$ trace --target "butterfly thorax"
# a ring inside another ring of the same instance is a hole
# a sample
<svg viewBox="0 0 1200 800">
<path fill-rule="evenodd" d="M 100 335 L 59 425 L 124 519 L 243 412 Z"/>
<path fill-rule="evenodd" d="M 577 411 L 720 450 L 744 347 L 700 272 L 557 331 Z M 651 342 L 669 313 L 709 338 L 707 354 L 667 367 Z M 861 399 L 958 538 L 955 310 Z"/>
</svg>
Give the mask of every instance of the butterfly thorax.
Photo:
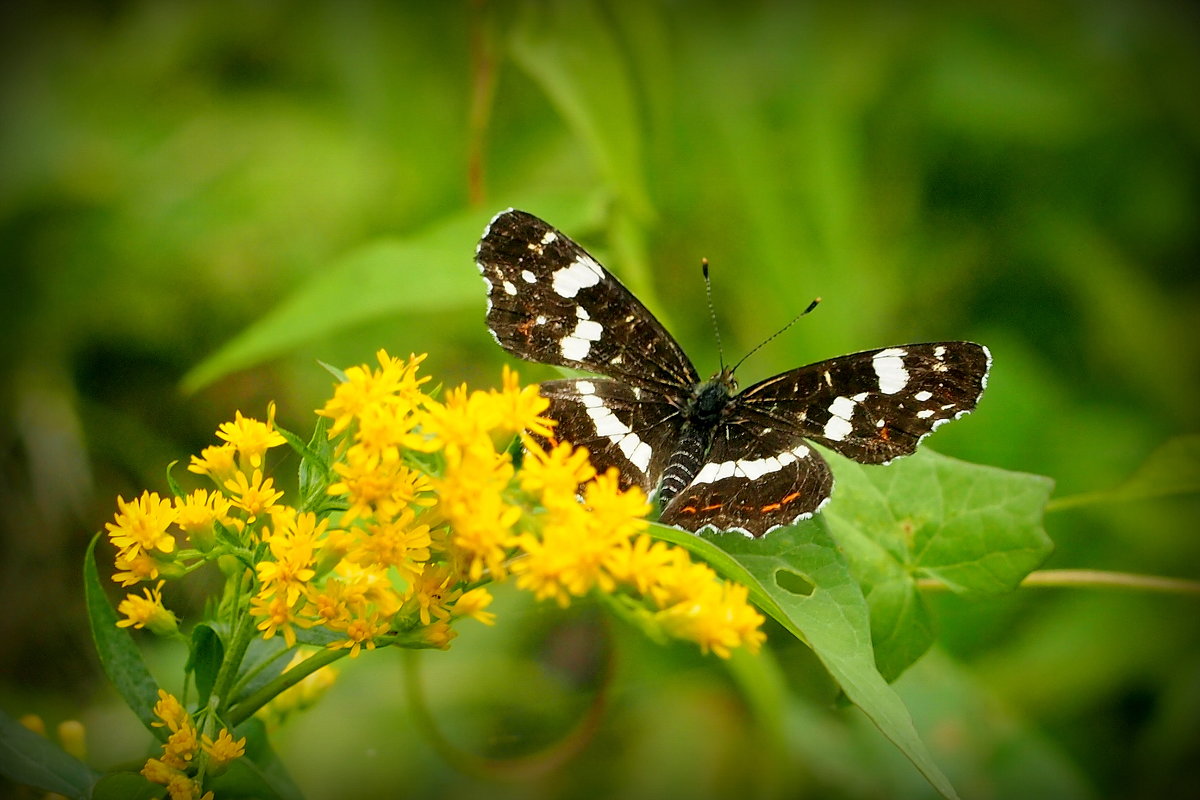
<svg viewBox="0 0 1200 800">
<path fill-rule="evenodd" d="M 714 432 L 727 414 L 737 387 L 730 368 L 725 368 L 710 379 L 697 385 L 683 409 L 684 422 L 679 439 L 673 448 L 663 473 L 658 492 L 658 501 L 664 505 L 695 478 L 711 445 Z"/>
</svg>

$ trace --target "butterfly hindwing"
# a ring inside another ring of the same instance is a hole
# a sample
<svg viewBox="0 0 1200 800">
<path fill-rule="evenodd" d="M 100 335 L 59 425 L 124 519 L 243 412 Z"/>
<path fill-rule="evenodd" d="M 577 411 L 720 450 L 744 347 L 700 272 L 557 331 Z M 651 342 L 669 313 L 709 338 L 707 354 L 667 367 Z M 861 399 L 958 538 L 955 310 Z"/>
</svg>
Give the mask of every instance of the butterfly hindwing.
<svg viewBox="0 0 1200 800">
<path fill-rule="evenodd" d="M 753 425 L 728 424 L 719 428 L 702 467 L 690 484 L 672 499 L 663 510 L 660 521 L 694 531 L 710 526 L 718 530 L 737 530 L 754 537 L 760 537 L 773 529 L 812 516 L 828 499 L 834 482 L 827 463 L 814 448 L 790 431 Z"/>
<path fill-rule="evenodd" d="M 698 374 L 682 349 L 646 307 L 579 245 L 540 219 L 522 211 L 508 210 L 493 218 L 477 248 L 476 262 L 489 287 L 488 327 L 504 349 L 526 360 L 605 374 L 632 385 L 676 396 L 699 381 Z"/>
<path fill-rule="evenodd" d="M 973 410 L 985 386 L 991 357 L 986 347 L 969 342 L 940 342 L 896 346 L 843 356 L 786 372 L 746 389 L 733 400 L 742 414 L 762 425 L 787 427 L 860 463 L 879 464 L 914 452 L 920 440 L 940 425 Z"/>
<path fill-rule="evenodd" d="M 588 448 L 591 465 L 601 473 L 612 467 L 617 467 L 623 489 L 634 484 L 650 494 L 655 489 L 682 422 L 679 411 L 650 393 L 613 380 L 589 378 L 546 381 L 540 385 L 540 394 L 551 402 L 545 416 L 557 421 L 553 439 Z"/>
</svg>

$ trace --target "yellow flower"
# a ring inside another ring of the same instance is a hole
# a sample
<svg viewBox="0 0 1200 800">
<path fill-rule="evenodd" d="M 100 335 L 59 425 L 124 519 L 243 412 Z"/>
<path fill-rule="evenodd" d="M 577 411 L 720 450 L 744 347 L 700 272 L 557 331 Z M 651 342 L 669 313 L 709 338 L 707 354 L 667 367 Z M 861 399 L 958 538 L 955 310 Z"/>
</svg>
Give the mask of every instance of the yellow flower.
<svg viewBox="0 0 1200 800">
<path fill-rule="evenodd" d="M 374 516 L 378 519 L 392 519 L 409 506 L 431 506 L 437 501 L 428 495 L 431 485 L 428 477 L 397 460 L 386 462 L 357 445 L 348 450 L 344 461 L 335 462 L 333 469 L 341 480 L 330 485 L 327 491 L 332 495 L 345 495 L 350 505 L 342 520 L 343 526 L 360 517 Z"/>
<path fill-rule="evenodd" d="M 328 519 L 317 522 L 315 514 L 308 512 L 302 514 L 274 516 L 272 520 L 279 520 L 274 530 L 264 536 L 274 561 L 260 561 L 257 565 L 257 576 L 265 591 L 275 591 L 284 593 L 289 605 L 295 602 L 306 585 L 316 574 L 313 565 L 319 540 L 328 524 Z"/>
<path fill-rule="evenodd" d="M 191 456 L 188 470 L 194 473 L 208 476 L 219 485 L 224 485 L 226 481 L 232 478 L 237 469 L 236 462 L 237 448 L 231 444 L 225 444 L 206 447 L 202 451 L 200 456 Z"/>
<path fill-rule="evenodd" d="M 235 411 L 235 421 L 222 423 L 217 429 L 217 436 L 236 449 L 238 453 L 251 467 L 256 469 L 262 466 L 263 457 L 269 448 L 286 444 L 286 440 L 274 427 L 275 408 L 273 402 L 268 409 L 268 419 L 266 423 L 242 415 L 240 411 Z"/>
<path fill-rule="evenodd" d="M 431 540 L 429 525 L 414 524 L 415 514 L 406 508 L 398 519 L 367 524 L 358 548 L 349 555 L 350 560 L 362 565 L 379 564 L 396 568 L 402 578 L 409 580 L 423 570 L 425 562 L 429 560 Z"/>
<path fill-rule="evenodd" d="M 333 397 L 316 413 L 334 420 L 328 432 L 331 438 L 347 428 L 366 408 L 392 404 L 415 407 L 426 400 L 419 387 L 430 379 L 416 377 L 418 366 L 425 359 L 425 355 L 412 355 L 407 362 L 391 357 L 382 349 L 376 354 L 381 369 L 373 371 L 364 366 L 350 368 L 345 371 L 346 380 L 337 385 Z"/>
<path fill-rule="evenodd" d="M 275 508 L 279 499 L 283 496 L 283 492 L 275 490 L 272 477 L 264 480 L 261 470 L 255 469 L 248 480 L 244 472 L 238 472 L 224 484 L 233 496 L 232 504 L 247 513 L 246 523 L 253 523 L 259 514 L 268 513 Z"/>
<path fill-rule="evenodd" d="M 200 747 L 195 728 L 189 721 L 171 734 L 163 747 L 162 762 L 168 766 L 181 770 L 186 769 L 199 751 Z"/>
<path fill-rule="evenodd" d="M 191 718 L 180 702 L 171 694 L 160 688 L 157 692 L 159 699 L 153 710 L 154 715 L 163 721 L 150 723 L 155 727 L 166 727 L 171 731 L 177 731 L 185 724 L 190 724 Z"/>
<path fill-rule="evenodd" d="M 493 602 L 493 595 L 484 587 L 478 587 L 463 593 L 454 604 L 453 612 L 456 617 L 470 617 L 486 625 L 494 625 L 496 617 L 495 613 L 484 611 Z"/>
<path fill-rule="evenodd" d="M 452 528 L 451 544 L 465 566 L 466 575 L 471 582 L 478 581 L 486 571 L 493 580 L 504 579 L 506 572 L 507 549 L 512 545 L 511 529 L 521 517 L 522 509 L 509 503 L 503 496 L 513 477 L 513 469 L 507 455 L 494 452 L 489 441 L 465 448 L 453 447 L 446 451 L 444 476 L 434 482 L 439 498 L 439 509 Z"/>
<path fill-rule="evenodd" d="M 175 538 L 166 531 L 177 516 L 170 499 L 163 499 L 155 492 L 144 492 L 138 499 L 127 502 L 118 496 L 119 513 L 115 516 L 115 522 L 106 524 L 110 540 L 128 558 L 150 550 L 157 550 L 163 553 L 172 553 L 175 547 Z"/>
<path fill-rule="evenodd" d="M 203 489 L 197 489 L 188 496 L 175 498 L 174 502 L 177 513 L 175 524 L 187 535 L 192 545 L 203 552 L 208 552 L 215 543 L 214 523 L 225 520 L 231 504 L 227 497 L 218 492 L 210 493 Z"/>
<path fill-rule="evenodd" d="M 502 374 L 502 391 L 495 393 L 499 428 L 510 433 L 526 432 L 548 440 L 552 435 L 555 421 L 541 415 L 549 408 L 549 400 L 539 393 L 539 387 L 535 384 L 524 387 L 520 386 L 518 374 L 505 365 Z"/>
<path fill-rule="evenodd" d="M 115 566 L 118 571 L 112 576 L 113 580 L 125 587 L 131 586 L 139 582 L 158 578 L 160 573 L 160 566 L 156 559 L 144 552 L 140 551 L 133 555 L 120 551 L 115 558 Z"/>
<path fill-rule="evenodd" d="M 202 747 L 208 758 L 207 767 L 211 774 L 220 774 L 229 763 L 245 754 L 246 737 L 235 741 L 227 729 L 222 728 L 216 740 L 211 739 L 206 733 L 202 738 Z"/>
<path fill-rule="evenodd" d="M 677 563 L 659 571 L 656 584 L 649 593 L 663 610 L 657 616 L 665 631 L 674 636 L 697 642 L 705 653 L 711 651 L 723 658 L 729 658 L 731 648 L 743 646 L 755 653 L 766 638 L 760 629 L 765 620 L 748 602 L 748 589 L 741 584 L 721 581 L 710 567 L 681 558 Z"/>
<path fill-rule="evenodd" d="M 298 621 L 285 593 L 279 593 L 270 588 L 265 588 L 251 599 L 250 615 L 262 618 L 256 627 L 262 633 L 264 641 L 273 638 L 277 633 L 281 633 L 288 647 L 295 646 L 296 636 L 293 624 Z"/>
<path fill-rule="evenodd" d="M 119 627 L 147 628 L 157 635 L 171 635 L 178 631 L 176 616 L 162 605 L 161 589 L 165 581 L 160 581 L 154 589 L 143 589 L 145 597 L 139 597 L 130 593 L 118 606 L 118 612 L 125 615 L 125 619 L 120 620 L 115 624 Z"/>
<path fill-rule="evenodd" d="M 560 443 L 548 451 L 530 439 L 526 444 L 526 453 L 519 476 L 521 488 L 528 492 L 539 493 L 543 503 L 548 507 L 577 504 L 578 486 L 594 478 L 597 473 L 589 461 L 587 448 L 574 448 L 568 443 Z"/>
</svg>

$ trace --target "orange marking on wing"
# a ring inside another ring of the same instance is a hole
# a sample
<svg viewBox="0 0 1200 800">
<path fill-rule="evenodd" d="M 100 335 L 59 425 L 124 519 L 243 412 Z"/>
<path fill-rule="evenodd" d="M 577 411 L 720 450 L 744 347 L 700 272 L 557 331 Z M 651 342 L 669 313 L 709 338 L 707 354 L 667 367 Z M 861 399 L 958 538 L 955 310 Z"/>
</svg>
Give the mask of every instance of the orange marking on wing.
<svg viewBox="0 0 1200 800">
<path fill-rule="evenodd" d="M 701 509 L 703 511 L 709 511 L 716 510 L 722 508 L 722 504 L 718 503 L 717 504 L 713 504 L 706 506 Z"/>
<path fill-rule="evenodd" d="M 794 501 L 801 496 L 801 493 L 797 492 L 790 494 L 781 499 L 780 505 L 788 504 Z"/>
<path fill-rule="evenodd" d="M 777 510 L 781 508 L 782 503 L 773 503 L 761 507 L 760 511 L 764 513 L 773 511 Z"/>
<path fill-rule="evenodd" d="M 890 441 L 890 435 L 889 428 L 885 426 L 879 429 L 879 435 L 882 440 L 886 441 Z"/>
</svg>

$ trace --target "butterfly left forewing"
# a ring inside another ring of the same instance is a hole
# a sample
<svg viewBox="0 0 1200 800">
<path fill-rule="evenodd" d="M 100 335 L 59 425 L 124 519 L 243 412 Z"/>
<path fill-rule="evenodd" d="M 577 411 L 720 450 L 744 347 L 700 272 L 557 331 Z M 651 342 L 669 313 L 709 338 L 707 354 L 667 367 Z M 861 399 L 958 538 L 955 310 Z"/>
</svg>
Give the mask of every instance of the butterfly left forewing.
<svg viewBox="0 0 1200 800">
<path fill-rule="evenodd" d="M 972 411 L 986 385 L 991 356 L 986 347 L 970 342 L 939 342 L 903 345 L 847 355 L 786 372 L 748 388 L 736 398 L 739 414 L 764 426 L 783 426 L 861 463 L 879 464 L 914 452 L 920 440 L 942 424 Z"/>
<path fill-rule="evenodd" d="M 698 380 L 697 372 L 679 345 L 647 308 L 578 244 L 542 220 L 525 212 L 510 209 L 495 216 L 477 246 L 476 262 L 488 286 L 488 327 L 502 347 L 517 357 L 534 362 L 596 372 L 674 398 L 682 398 Z"/>
</svg>

